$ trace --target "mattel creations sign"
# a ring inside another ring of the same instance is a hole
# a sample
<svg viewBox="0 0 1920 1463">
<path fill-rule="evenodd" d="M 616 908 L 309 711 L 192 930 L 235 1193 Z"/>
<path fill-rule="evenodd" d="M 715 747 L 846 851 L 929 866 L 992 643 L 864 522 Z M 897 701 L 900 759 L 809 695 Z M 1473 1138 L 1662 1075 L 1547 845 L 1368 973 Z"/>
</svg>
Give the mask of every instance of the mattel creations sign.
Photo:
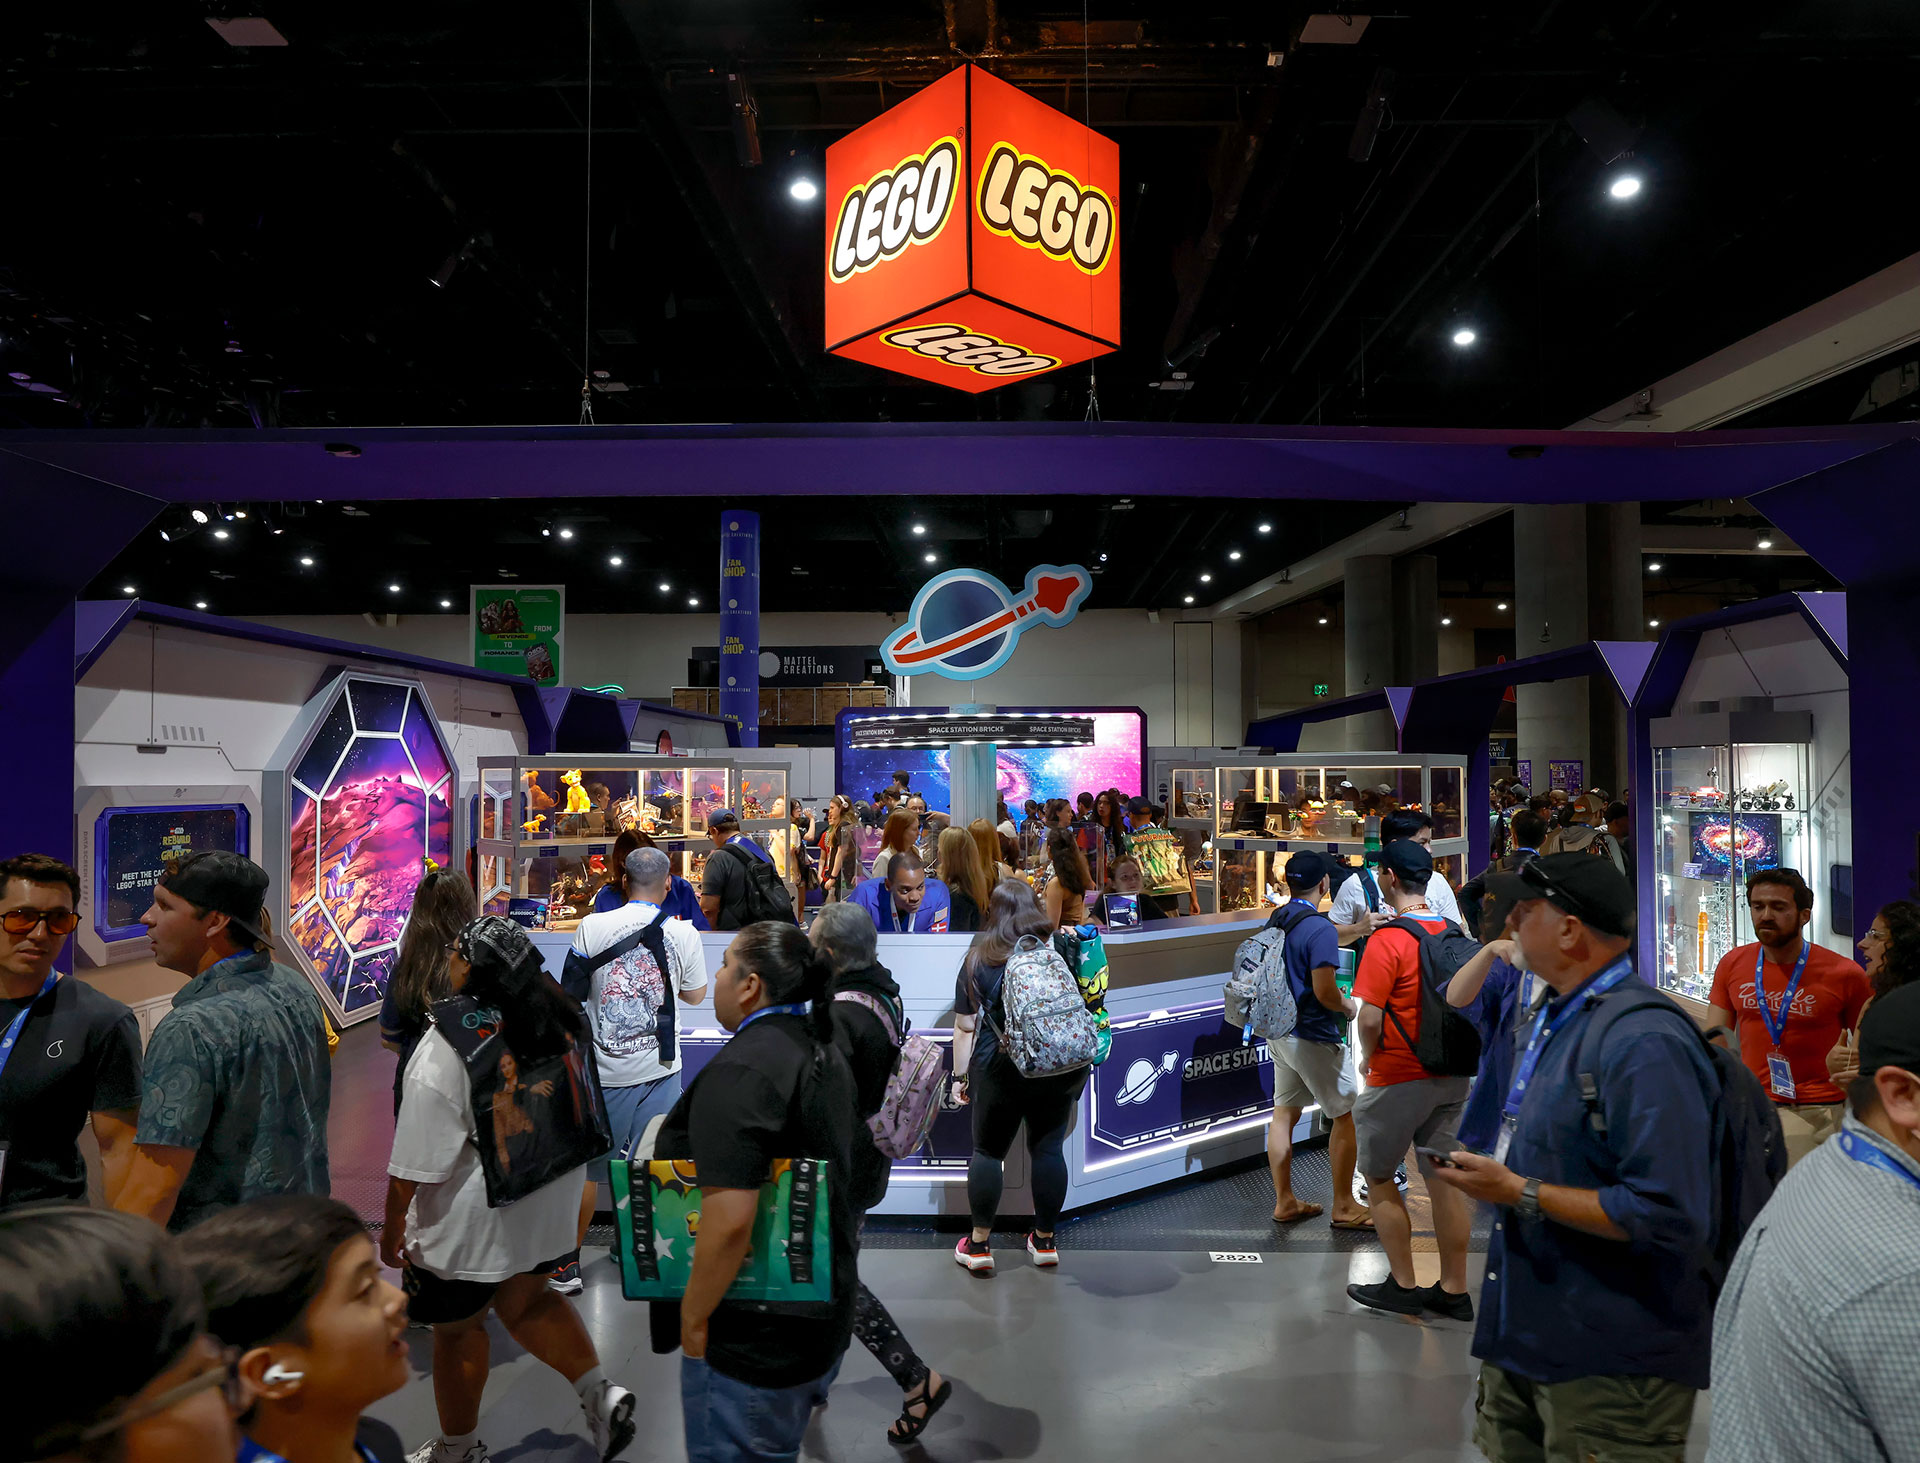
<svg viewBox="0 0 1920 1463">
<path fill-rule="evenodd" d="M 966 65 L 827 149 L 825 336 L 827 348 L 841 356 L 977 393 L 1107 353 L 1119 345 L 1119 145 L 977 67 Z"/>
</svg>

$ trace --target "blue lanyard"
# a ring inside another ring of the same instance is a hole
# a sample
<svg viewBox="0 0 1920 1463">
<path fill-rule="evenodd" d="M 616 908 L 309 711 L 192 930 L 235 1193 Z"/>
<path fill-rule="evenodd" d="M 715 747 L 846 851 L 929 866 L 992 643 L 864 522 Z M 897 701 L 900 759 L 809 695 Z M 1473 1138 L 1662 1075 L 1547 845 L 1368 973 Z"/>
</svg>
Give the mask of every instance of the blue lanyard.
<svg viewBox="0 0 1920 1463">
<path fill-rule="evenodd" d="M 1575 1010 L 1584 1007 L 1594 998 L 1604 994 L 1632 973 L 1631 963 L 1623 958 L 1594 979 L 1584 990 L 1569 998 L 1559 1012 L 1550 1019 L 1550 1007 L 1543 1007 L 1536 1017 L 1527 1046 L 1518 1061 L 1512 1086 L 1504 1108 L 1505 1115 L 1510 1119 L 1517 1117 L 1527 1088 L 1546 1043 Z"/>
<path fill-rule="evenodd" d="M 745 1030 L 747 1026 L 764 1016 L 776 1014 L 791 1015 L 807 1015 L 809 1007 L 803 1003 L 773 1005 L 760 1008 L 744 1018 L 736 1029 L 735 1036 Z"/>
<path fill-rule="evenodd" d="M 1785 1032 L 1792 1002 L 1807 966 L 1812 944 L 1803 937 L 1801 951 L 1792 974 L 1784 991 L 1777 1023 L 1767 1001 L 1763 981 L 1765 962 L 1765 946 L 1756 949 L 1756 964 L 1754 981 L 1756 1002 L 1775 1051 L 1780 1048 Z"/>
<path fill-rule="evenodd" d="M 4 1073 L 8 1061 L 34 1005 L 56 986 L 58 978 L 58 972 L 51 972 L 40 990 L 16 1015 L 0 1039 L 0 1074 Z"/>
<path fill-rule="evenodd" d="M 283 1456 L 268 1450 L 242 1433 L 235 1463 L 287 1463 Z M 357 1454 L 368 1463 L 378 1463 L 371 1451 L 356 1441 L 355 1448 Z"/>
<path fill-rule="evenodd" d="M 1880 1169 L 1920 1189 L 1920 1177 L 1874 1145 L 1860 1138 L 1854 1133 L 1843 1130 L 1839 1136 L 1840 1147 L 1846 1156 L 1866 1166 Z"/>
</svg>

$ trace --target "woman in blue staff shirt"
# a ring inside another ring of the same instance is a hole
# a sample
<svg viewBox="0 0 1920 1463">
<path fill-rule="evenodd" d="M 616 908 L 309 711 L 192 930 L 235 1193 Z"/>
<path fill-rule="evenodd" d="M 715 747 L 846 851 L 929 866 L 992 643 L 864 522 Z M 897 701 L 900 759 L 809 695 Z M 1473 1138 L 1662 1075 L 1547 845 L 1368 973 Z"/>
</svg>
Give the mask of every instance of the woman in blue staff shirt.
<svg viewBox="0 0 1920 1463">
<path fill-rule="evenodd" d="M 634 830 L 623 830 L 615 841 L 610 858 L 608 880 L 595 895 L 592 912 L 601 913 L 622 908 L 628 901 L 625 885 L 625 861 L 628 854 L 639 848 L 656 848 L 657 844 L 648 834 Z M 699 931 L 710 931 L 712 927 L 700 908 L 698 896 L 686 879 L 676 874 L 671 877 L 671 892 L 661 907 L 668 918 L 685 918 Z"/>
</svg>

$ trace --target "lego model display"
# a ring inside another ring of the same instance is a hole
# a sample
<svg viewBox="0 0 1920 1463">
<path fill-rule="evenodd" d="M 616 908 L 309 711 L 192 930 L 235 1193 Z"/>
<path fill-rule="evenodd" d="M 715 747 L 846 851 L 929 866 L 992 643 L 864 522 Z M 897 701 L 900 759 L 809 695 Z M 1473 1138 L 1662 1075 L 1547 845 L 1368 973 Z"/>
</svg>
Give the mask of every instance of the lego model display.
<svg viewBox="0 0 1920 1463">
<path fill-rule="evenodd" d="M 1719 960 L 1734 946 L 1754 940 L 1744 896 L 1744 879 L 1754 870 L 1784 866 L 1798 868 L 1817 886 L 1822 883 L 1808 867 L 1811 855 L 1810 815 L 1805 806 L 1810 778 L 1810 745 L 1798 742 L 1656 748 L 1654 753 L 1657 823 L 1654 839 L 1658 983 L 1670 992 L 1706 1003 Z"/>
<path fill-rule="evenodd" d="M 452 756 L 419 684 L 347 673 L 315 699 L 304 729 L 296 724 L 291 754 L 284 759 L 287 855 L 284 889 L 285 933 L 338 1020 L 349 1024 L 377 1012 L 419 880 L 429 860 L 444 867 L 455 864 L 452 812 L 455 788 Z"/>
<path fill-rule="evenodd" d="M 591 910 L 594 899 L 613 873 L 610 862 L 614 842 L 623 831 L 643 832 L 667 853 L 674 872 L 698 886 L 708 844 L 708 819 L 713 812 L 730 807 L 740 819 L 741 831 L 780 856 L 787 836 L 787 769 L 746 770 L 705 758 L 697 762 L 668 756 L 608 754 L 588 760 L 565 756 L 482 758 L 479 763 L 477 870 L 483 910 L 509 915 L 535 928 L 570 929 Z"/>
</svg>

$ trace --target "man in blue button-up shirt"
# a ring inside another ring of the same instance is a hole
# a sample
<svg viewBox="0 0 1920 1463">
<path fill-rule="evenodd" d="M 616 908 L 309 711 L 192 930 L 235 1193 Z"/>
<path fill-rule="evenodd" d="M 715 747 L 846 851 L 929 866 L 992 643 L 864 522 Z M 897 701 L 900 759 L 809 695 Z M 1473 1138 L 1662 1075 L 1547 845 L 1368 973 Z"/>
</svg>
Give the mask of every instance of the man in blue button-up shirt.
<svg viewBox="0 0 1920 1463">
<path fill-rule="evenodd" d="M 1491 876 L 1488 892 L 1517 899 L 1513 929 L 1526 962 L 1554 991 L 1516 1065 L 1493 1158 L 1461 1151 L 1434 1178 L 1498 1206 L 1472 1351 L 1482 1360 L 1474 1441 L 1492 1461 L 1605 1459 L 1630 1446 L 1637 1461 L 1682 1463 L 1696 1390 L 1707 1386 L 1713 1309 L 1705 1267 L 1711 1235 L 1712 1134 L 1718 1086 L 1699 1037 L 1684 1013 L 1664 1000 L 1616 1019 L 1597 1050 L 1580 1056 L 1584 1032 L 1604 999 L 1650 996 L 1628 965 L 1634 912 L 1631 890 L 1610 862 L 1576 852 L 1532 861 L 1516 873 Z M 1594 1077 L 1605 1134 L 1597 1133 L 1580 1093 L 1579 1072 Z"/>
</svg>

